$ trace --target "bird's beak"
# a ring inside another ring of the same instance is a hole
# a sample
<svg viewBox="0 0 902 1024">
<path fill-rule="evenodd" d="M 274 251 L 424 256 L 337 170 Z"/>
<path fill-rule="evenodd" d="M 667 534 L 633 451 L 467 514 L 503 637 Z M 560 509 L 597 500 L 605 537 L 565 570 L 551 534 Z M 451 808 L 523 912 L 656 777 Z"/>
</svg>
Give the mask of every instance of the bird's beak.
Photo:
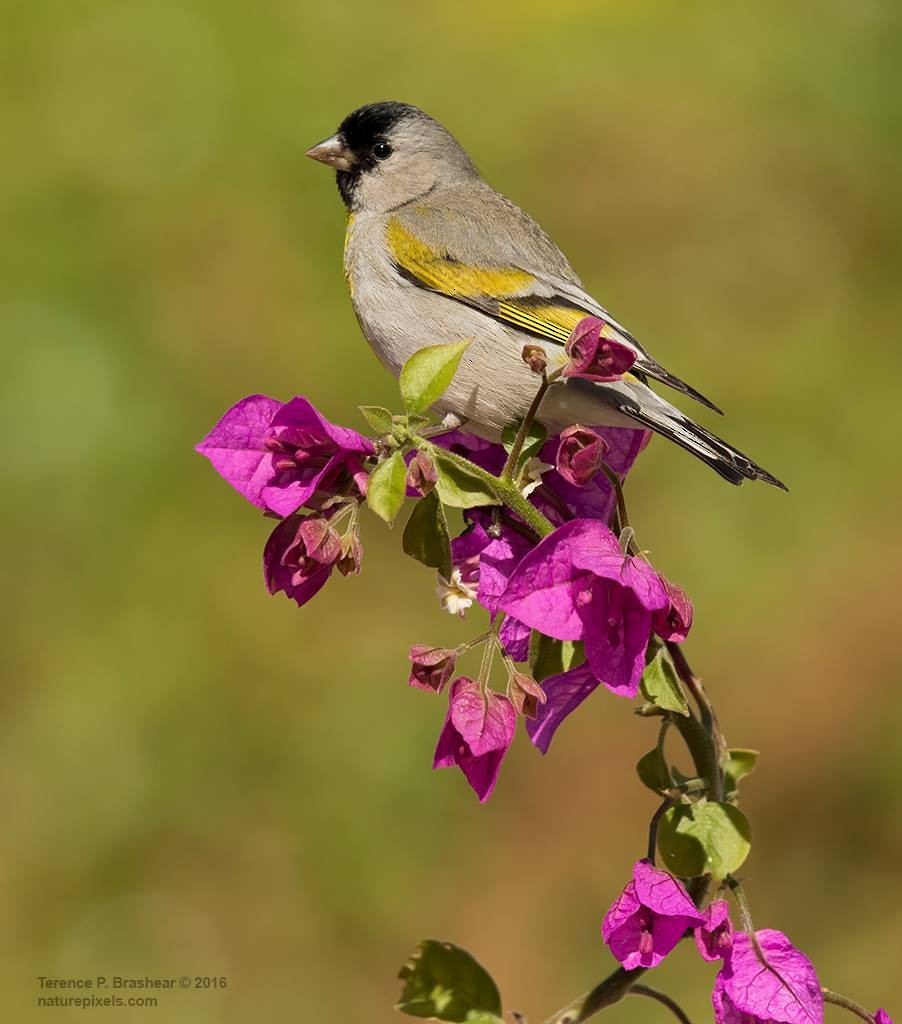
<svg viewBox="0 0 902 1024">
<path fill-rule="evenodd" d="M 335 135 L 316 145 L 307 151 L 306 155 L 312 159 L 332 167 L 340 171 L 349 171 L 355 163 L 353 155 L 339 135 Z"/>
</svg>

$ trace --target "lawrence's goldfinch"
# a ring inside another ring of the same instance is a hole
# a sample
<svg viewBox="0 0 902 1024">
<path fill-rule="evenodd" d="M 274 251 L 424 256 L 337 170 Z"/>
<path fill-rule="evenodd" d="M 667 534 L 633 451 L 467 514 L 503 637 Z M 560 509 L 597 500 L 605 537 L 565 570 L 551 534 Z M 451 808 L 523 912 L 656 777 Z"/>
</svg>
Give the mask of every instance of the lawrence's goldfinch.
<svg viewBox="0 0 902 1024">
<path fill-rule="evenodd" d="M 662 399 L 647 384 L 648 379 L 656 380 L 716 410 L 708 399 L 664 368 L 586 291 L 558 247 L 528 215 L 484 181 L 465 151 L 446 129 L 418 108 L 403 103 L 385 102 L 364 106 L 345 117 L 336 134 L 310 149 L 307 155 L 336 169 L 339 191 L 348 211 L 344 265 L 354 308 L 364 334 L 385 366 L 397 376 L 408 357 L 422 346 L 474 338 L 451 385 L 436 408 L 459 416 L 474 431 L 493 438 L 510 422 L 524 415 L 537 391 L 537 379 L 520 357 L 525 343 L 543 345 L 550 369 L 564 363 L 563 347 L 575 325 L 588 314 L 604 319 L 609 337 L 639 353 L 631 373 L 619 382 L 593 383 L 573 378 L 548 390 L 538 418 L 554 433 L 572 424 L 649 428 L 681 445 L 733 483 L 755 478 L 783 487 L 775 477 Z"/>
</svg>

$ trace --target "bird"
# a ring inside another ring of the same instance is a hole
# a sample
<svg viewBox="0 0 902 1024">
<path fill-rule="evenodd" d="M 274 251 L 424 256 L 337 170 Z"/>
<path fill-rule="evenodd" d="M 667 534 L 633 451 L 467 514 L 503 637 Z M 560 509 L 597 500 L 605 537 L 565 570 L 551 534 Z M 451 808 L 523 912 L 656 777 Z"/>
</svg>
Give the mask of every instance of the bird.
<svg viewBox="0 0 902 1024">
<path fill-rule="evenodd" d="M 453 379 L 433 411 L 454 417 L 468 430 L 492 441 L 528 411 L 537 391 L 536 376 L 523 360 L 524 345 L 541 345 L 551 369 L 566 363 L 565 345 L 575 326 L 588 315 L 604 321 L 603 336 L 635 351 L 636 359 L 629 373 L 616 381 L 596 382 L 571 377 L 547 391 L 536 418 L 553 434 L 575 424 L 650 430 L 678 444 L 733 484 L 756 479 L 786 490 L 783 483 L 743 453 L 691 419 L 651 388 L 653 380 L 719 413 L 717 406 L 693 387 L 666 369 L 588 292 L 560 249 L 530 216 L 486 182 L 467 152 L 447 129 L 417 106 L 395 101 L 369 103 L 346 115 L 334 134 L 309 149 L 305 155 L 335 170 L 337 185 L 347 213 L 343 268 L 361 331 L 385 367 L 397 377 L 407 359 L 424 346 L 472 339 Z"/>
</svg>

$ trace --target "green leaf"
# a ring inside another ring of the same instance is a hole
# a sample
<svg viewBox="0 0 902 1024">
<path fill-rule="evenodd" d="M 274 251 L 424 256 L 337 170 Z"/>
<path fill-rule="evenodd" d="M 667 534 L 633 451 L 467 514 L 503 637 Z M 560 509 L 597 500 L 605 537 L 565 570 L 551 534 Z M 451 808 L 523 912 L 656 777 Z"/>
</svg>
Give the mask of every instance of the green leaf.
<svg viewBox="0 0 902 1024">
<path fill-rule="evenodd" d="M 500 504 L 499 500 L 483 481 L 475 474 L 469 473 L 437 449 L 432 453 L 438 470 L 438 479 L 436 485 L 436 490 L 442 502 L 450 507 L 463 508 Z"/>
<path fill-rule="evenodd" d="M 486 970 L 466 951 L 450 943 L 424 939 L 398 973 L 405 985 L 395 1008 L 411 1016 L 474 1024 L 501 1024 L 502 1004 L 497 986 Z"/>
<path fill-rule="evenodd" d="M 539 683 L 549 677 L 563 673 L 584 660 L 583 646 L 581 642 L 563 641 L 553 639 L 533 630 L 530 639 L 530 654 L 529 661 L 533 678 Z"/>
<path fill-rule="evenodd" d="M 399 380 L 401 393 L 408 413 L 419 413 L 430 407 L 446 390 L 458 368 L 461 358 L 473 339 L 467 339 L 463 341 L 425 347 L 417 351 L 406 361 L 401 371 Z"/>
<path fill-rule="evenodd" d="M 446 579 L 450 579 L 452 570 L 450 538 L 444 509 L 434 490 L 415 503 L 405 528 L 402 540 L 403 552 L 429 567 L 434 568 Z"/>
<path fill-rule="evenodd" d="M 692 877 L 709 874 L 718 882 L 737 870 L 745 860 L 750 850 L 750 829 L 747 819 L 737 807 L 727 804 L 700 801 L 693 804 L 674 807 L 667 811 L 661 821 L 658 833 L 658 846 L 666 867 L 674 874 L 683 877 Z"/>
<path fill-rule="evenodd" d="M 674 712 L 683 716 L 689 716 L 689 706 L 679 681 L 669 660 L 662 649 L 646 667 L 642 677 L 640 687 L 643 698 L 661 709 Z"/>
<path fill-rule="evenodd" d="M 520 470 L 528 461 L 539 453 L 546 441 L 548 436 L 547 429 L 540 423 L 534 420 L 528 431 L 522 447 L 516 471 Z M 522 421 L 518 420 L 506 425 L 502 433 L 502 443 L 506 452 L 510 455 Z"/>
<path fill-rule="evenodd" d="M 640 758 L 636 766 L 636 771 L 640 780 L 646 787 L 659 794 L 672 786 L 672 780 L 668 766 L 659 748 L 655 747 Z"/>
<path fill-rule="evenodd" d="M 370 475 L 367 490 L 367 503 L 373 511 L 391 525 L 399 510 L 406 495 L 406 464 L 400 451 L 396 451 L 387 459 L 379 463 Z"/>
<path fill-rule="evenodd" d="M 759 756 L 758 750 L 734 748 L 729 750 L 727 759 L 724 767 L 725 787 L 728 794 L 735 794 L 738 790 L 738 785 L 741 779 L 750 774 L 756 767 Z"/>
<path fill-rule="evenodd" d="M 360 406 L 359 409 L 363 415 L 370 427 L 380 435 L 391 434 L 394 424 L 392 413 L 387 408 L 379 406 Z"/>
</svg>

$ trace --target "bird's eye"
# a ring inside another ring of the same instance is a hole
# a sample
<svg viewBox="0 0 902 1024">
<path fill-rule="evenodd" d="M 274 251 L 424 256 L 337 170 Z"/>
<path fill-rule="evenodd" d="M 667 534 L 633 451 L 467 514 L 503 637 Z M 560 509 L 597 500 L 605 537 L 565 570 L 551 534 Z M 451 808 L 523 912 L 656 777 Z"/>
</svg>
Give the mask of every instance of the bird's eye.
<svg viewBox="0 0 902 1024">
<path fill-rule="evenodd" d="M 392 148 L 387 142 L 377 142 L 372 148 L 373 155 L 380 161 L 387 159 L 393 152 Z"/>
</svg>

